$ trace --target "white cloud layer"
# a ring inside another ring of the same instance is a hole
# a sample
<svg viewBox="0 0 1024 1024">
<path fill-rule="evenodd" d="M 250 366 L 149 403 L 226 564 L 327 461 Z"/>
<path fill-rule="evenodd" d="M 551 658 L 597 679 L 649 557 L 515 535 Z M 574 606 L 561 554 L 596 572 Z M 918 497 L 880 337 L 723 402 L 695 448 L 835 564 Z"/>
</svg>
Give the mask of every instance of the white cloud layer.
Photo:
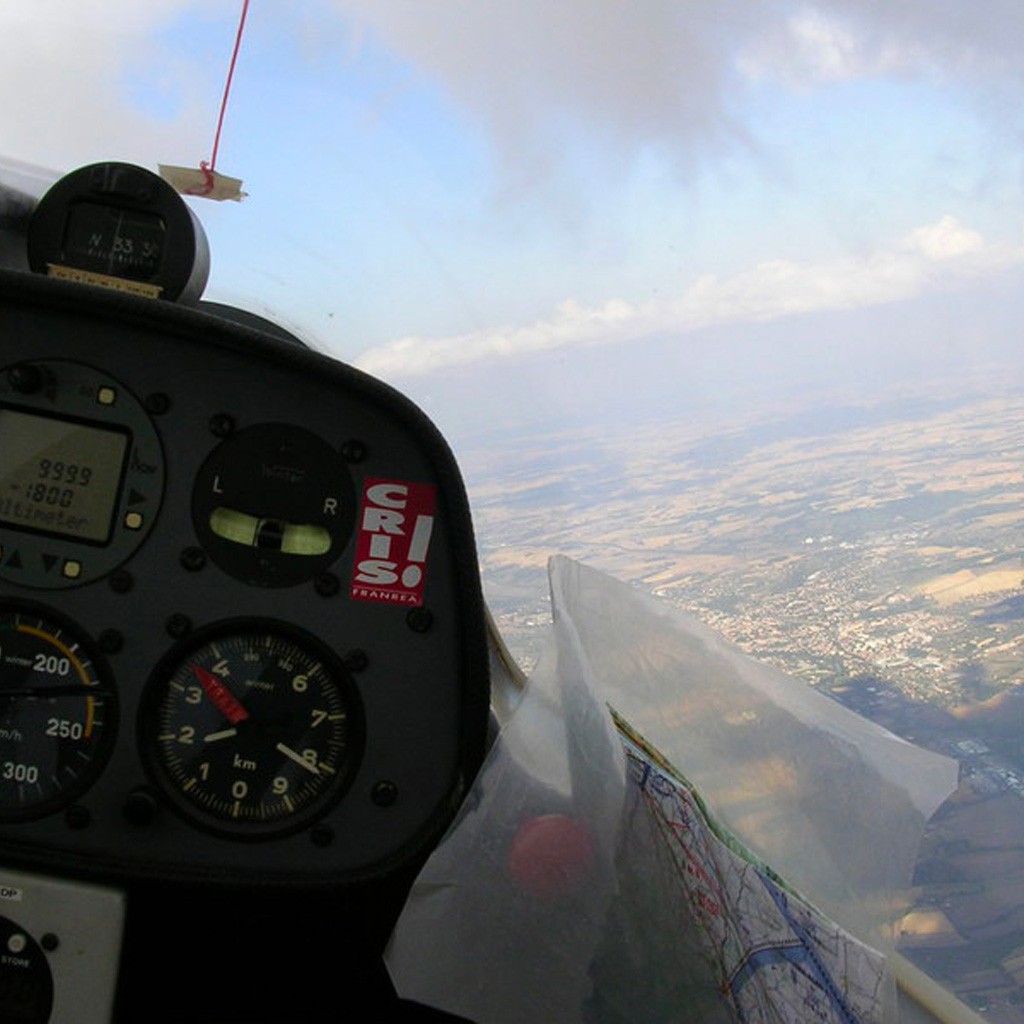
<svg viewBox="0 0 1024 1024">
<path fill-rule="evenodd" d="M 892 74 L 1023 85 L 1024 16 L 1019 0 L 988 0 L 981 6 L 954 0 L 913 3 L 888 0 L 809 0 L 796 8 L 791 0 L 709 0 L 694 4 L 671 0 L 526 0 L 475 0 L 471 3 L 425 3 L 418 0 L 306 0 L 273 23 L 297 38 L 309 35 L 311 21 L 326 22 L 332 9 L 351 23 L 346 41 L 325 29 L 324 38 L 339 39 L 337 61 L 351 61 L 361 39 L 374 37 L 441 87 L 464 114 L 488 133 L 506 178 L 530 187 L 559 165 L 573 140 L 585 139 L 607 164 L 627 166 L 640 153 L 655 150 L 687 170 L 710 154 L 752 146 L 757 127 L 746 124 L 743 95 L 751 76 L 803 83 Z M 0 151 L 33 162 L 59 167 L 115 152 L 138 160 L 206 148 L 212 112 L 218 96 L 228 38 L 216 57 L 164 47 L 159 36 L 185 14 L 231 26 L 240 8 L 237 0 L 103 0 L 102 5 L 60 0 L 5 0 L 0 6 Z M 127 83 L 134 80 L 160 101 L 162 116 L 141 108 Z"/>
<path fill-rule="evenodd" d="M 884 76 L 954 81 L 989 97 L 992 84 L 1009 85 L 1018 96 L 1024 81 L 1024 11 L 1019 0 L 900 2 L 896 0 L 810 0 L 797 6 L 790 0 L 645 0 L 640 6 L 633 0 L 520 0 L 474 0 L 469 4 L 429 4 L 406 0 L 333 0 L 344 15 L 442 86 L 455 103 L 485 128 L 496 147 L 499 165 L 512 180 L 532 185 L 558 165 L 566 140 L 587 140 L 593 153 L 617 165 L 653 149 L 687 171 L 708 155 L 756 145 L 756 125 L 747 125 L 743 103 L 752 79 L 770 79 L 805 88 L 831 81 Z M 1018 118 L 1019 104 L 1005 106 L 1004 116 Z"/>
<path fill-rule="evenodd" d="M 212 130 L 210 110 L 220 98 L 209 84 L 202 54 L 184 66 L 159 44 L 159 34 L 185 12 L 200 10 L 213 17 L 238 7 L 229 0 L 144 0 L 104 0 L 99 4 L 78 3 L 71 0 L 3 0 L 0 13 L 0 153 L 61 171 L 91 160 L 115 157 L 146 163 L 201 157 L 210 144 Z M 137 101 L 136 87 L 161 101 L 165 113 L 158 117 Z M 223 78 L 222 61 L 210 74 L 213 83 Z"/>
<path fill-rule="evenodd" d="M 274 20 L 275 30 L 305 39 L 315 17 L 323 28 L 335 11 L 350 23 L 348 33 L 322 32 L 337 43 L 337 62 L 352 62 L 361 40 L 376 39 L 444 91 L 463 115 L 489 137 L 505 184 L 532 190 L 575 153 L 591 171 L 632 165 L 639 155 L 654 151 L 685 172 L 722 152 L 748 151 L 757 146 L 757 127 L 747 122 L 745 100 L 752 76 L 801 84 L 878 75 L 925 76 L 1021 88 L 1024 78 L 1024 16 L 1019 0 L 988 0 L 980 8 L 957 0 L 911 3 L 882 0 L 811 0 L 796 8 L 790 0 L 701 0 L 645 0 L 639 8 L 633 0 L 475 0 L 471 3 L 424 3 L 417 0 L 305 0 Z M 202 154 L 207 149 L 229 38 L 215 56 L 166 47 L 159 36 L 186 14 L 231 26 L 239 8 L 237 0 L 104 0 L 101 5 L 59 0 L 5 0 L 0 6 L 0 152 L 57 168 L 113 153 L 143 162 Z M 133 95 L 132 82 L 158 101 L 159 115 Z M 1020 103 L 1006 105 L 1006 117 L 1016 118 Z"/>
<path fill-rule="evenodd" d="M 859 31 L 851 20 L 837 17 L 823 10 L 807 8 L 786 19 L 759 38 L 753 40 L 740 54 L 738 65 L 751 78 L 779 78 L 794 86 L 814 82 L 841 81 L 911 71 L 920 64 L 924 55 L 914 46 L 889 38 L 880 41 L 864 31 Z"/>
<path fill-rule="evenodd" d="M 935 223 L 916 229 L 886 248 L 865 257 L 852 257 L 819 264 L 780 260 L 759 263 L 752 269 L 730 276 L 701 275 L 677 296 L 642 302 L 615 299 L 589 307 L 567 299 L 547 318 L 525 326 L 505 326 L 447 337 L 406 337 L 364 352 L 354 363 L 369 373 L 389 378 L 428 373 L 449 367 L 564 348 L 610 344 L 665 334 L 683 335 L 715 325 L 762 322 L 810 312 L 856 309 L 916 298 L 933 289 L 953 287 L 1024 264 L 1024 244 L 993 244 L 948 214 Z"/>
</svg>

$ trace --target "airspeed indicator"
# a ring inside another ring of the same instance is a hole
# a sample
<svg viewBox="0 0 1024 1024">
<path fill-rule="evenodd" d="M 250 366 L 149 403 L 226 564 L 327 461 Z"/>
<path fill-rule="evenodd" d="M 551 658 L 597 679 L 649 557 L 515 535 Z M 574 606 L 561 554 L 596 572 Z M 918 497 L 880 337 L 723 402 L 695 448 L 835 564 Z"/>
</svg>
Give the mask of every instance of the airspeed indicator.
<svg viewBox="0 0 1024 1024">
<path fill-rule="evenodd" d="M 25 606 L 11 606 L 0 609 L 0 820 L 20 820 L 44 816 L 67 805 L 90 785 L 103 766 L 114 736 L 116 703 L 114 690 L 81 632 L 50 613 Z"/>
</svg>

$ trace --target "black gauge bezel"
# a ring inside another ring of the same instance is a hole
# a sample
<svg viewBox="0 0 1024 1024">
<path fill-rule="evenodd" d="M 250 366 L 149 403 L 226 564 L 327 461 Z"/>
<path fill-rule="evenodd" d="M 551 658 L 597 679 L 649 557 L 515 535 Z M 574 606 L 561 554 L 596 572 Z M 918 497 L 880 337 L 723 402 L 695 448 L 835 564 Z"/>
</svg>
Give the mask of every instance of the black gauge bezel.
<svg viewBox="0 0 1024 1024">
<path fill-rule="evenodd" d="M 105 769 L 115 746 L 119 725 L 119 698 L 111 667 L 86 630 L 66 616 L 45 605 L 29 601 L 4 599 L 0 601 L 0 619 L 15 613 L 27 619 L 38 619 L 49 626 L 55 626 L 83 650 L 97 680 L 96 694 L 102 696 L 104 707 L 103 728 L 89 765 L 80 777 L 62 788 L 54 797 L 22 807 L 7 807 L 0 804 L 0 823 L 24 822 L 47 817 L 71 805 L 94 785 Z"/>
<path fill-rule="evenodd" d="M 140 699 L 136 732 L 140 759 L 147 776 L 169 808 L 190 825 L 214 836 L 239 841 L 263 841 L 293 835 L 320 821 L 335 808 L 349 790 L 361 764 L 365 743 L 365 717 L 358 687 L 339 657 L 326 644 L 310 633 L 285 621 L 268 618 L 246 617 L 216 622 L 195 631 L 168 651 L 151 673 Z M 252 635 L 263 636 L 267 634 L 295 646 L 321 663 L 334 686 L 338 687 L 348 718 L 345 748 L 336 767 L 336 776 L 324 789 L 288 815 L 267 822 L 246 820 L 231 821 L 203 808 L 185 794 L 164 762 L 158 738 L 160 711 L 172 678 L 185 662 L 213 644 Z"/>
<path fill-rule="evenodd" d="M 231 434 L 208 453 L 195 477 L 191 504 L 193 523 L 200 544 L 219 568 L 246 585 L 274 588 L 297 586 L 308 582 L 337 561 L 349 544 L 356 522 L 356 496 L 352 475 L 337 447 L 307 428 L 281 422 L 256 423 Z M 322 530 L 332 538 L 329 547 L 319 555 L 303 556 L 255 544 L 247 545 L 226 540 L 211 527 L 214 511 L 225 504 L 255 520 L 271 521 L 290 519 Z M 326 512 L 327 503 L 334 503 L 335 513 Z"/>
<path fill-rule="evenodd" d="M 23 923 L 6 916 L 0 916 L 0 948 L 11 953 L 18 951 L 14 956 L 5 956 L 0 965 L 0 1019 L 12 1022 L 21 1021 L 25 1022 L 50 1021 L 54 1000 L 54 975 L 46 954 L 41 946 L 26 929 Z M 5 913 L 17 914 L 17 903 L 13 907 L 5 908 Z"/>
<path fill-rule="evenodd" d="M 9 520 L 0 523 L 0 580 L 39 590 L 57 590 L 84 585 L 108 575 L 130 558 L 147 539 L 157 520 L 164 498 L 165 460 L 159 432 L 141 401 L 119 380 L 93 366 L 75 360 L 41 358 L 0 367 L 0 409 L 40 419 L 68 423 L 125 437 L 126 445 L 110 516 L 108 536 L 102 541 Z M 39 385 L 27 391 L 18 390 L 16 369 L 37 378 Z"/>
<path fill-rule="evenodd" d="M 122 282 L 122 287 L 148 286 L 160 299 L 185 302 L 199 300 L 208 279 L 210 266 L 209 247 L 204 230 L 195 214 L 170 184 L 149 170 L 125 163 L 107 162 L 81 167 L 58 180 L 39 201 L 28 227 L 27 248 L 29 265 L 35 273 L 45 274 L 60 266 L 86 272 L 85 280 L 98 277 L 98 283 Z M 126 269 L 120 273 L 113 251 L 97 264 L 94 257 L 76 253 L 69 241 L 69 231 L 84 206 L 124 219 L 141 218 L 150 228 L 159 227 L 160 253 L 144 272 L 128 257 Z"/>
</svg>

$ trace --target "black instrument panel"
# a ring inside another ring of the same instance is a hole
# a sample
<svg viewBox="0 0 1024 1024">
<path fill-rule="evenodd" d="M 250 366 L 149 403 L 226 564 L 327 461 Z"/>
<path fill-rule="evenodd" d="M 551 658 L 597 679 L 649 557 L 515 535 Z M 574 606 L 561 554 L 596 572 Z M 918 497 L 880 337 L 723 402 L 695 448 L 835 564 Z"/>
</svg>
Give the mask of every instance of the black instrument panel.
<svg viewBox="0 0 1024 1024">
<path fill-rule="evenodd" d="M 122 882 L 152 879 L 315 887 L 379 877 L 412 861 L 436 841 L 483 757 L 488 710 L 486 638 L 475 551 L 463 486 L 448 448 L 421 413 L 390 389 L 333 360 L 210 313 L 62 281 L 3 272 L 0 283 L 0 860 Z"/>
</svg>

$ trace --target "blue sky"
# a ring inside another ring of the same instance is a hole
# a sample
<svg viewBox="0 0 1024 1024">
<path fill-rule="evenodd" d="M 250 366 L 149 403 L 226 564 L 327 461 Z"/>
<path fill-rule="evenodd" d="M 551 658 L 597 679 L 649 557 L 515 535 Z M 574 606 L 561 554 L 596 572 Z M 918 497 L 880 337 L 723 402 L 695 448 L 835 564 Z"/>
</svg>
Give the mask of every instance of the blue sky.
<svg viewBox="0 0 1024 1024">
<path fill-rule="evenodd" d="M 965 21 L 963 4 L 889 5 L 860 0 L 806 2 L 563 0 L 560 4 L 389 0 L 252 0 L 217 166 L 244 179 L 249 197 L 241 204 L 197 204 L 215 253 L 209 296 L 245 304 L 297 326 L 336 354 L 413 390 L 430 391 L 421 378 L 473 365 L 482 376 L 554 352 L 605 351 L 610 374 L 618 361 L 643 359 L 646 340 L 749 325 L 815 313 L 844 310 L 852 335 L 858 310 L 900 304 L 956 289 L 969 303 L 975 290 L 1020 273 L 1024 257 L 1021 73 L 1017 66 L 1024 21 L 1017 4 L 997 0 Z M 100 9 L 66 0 L 7 0 L 0 12 L 0 71 L 9 99 L 0 112 L 5 155 L 59 169 L 102 158 L 193 164 L 208 156 L 240 6 L 236 0 L 153 0 L 145 5 L 109 0 Z"/>
</svg>

